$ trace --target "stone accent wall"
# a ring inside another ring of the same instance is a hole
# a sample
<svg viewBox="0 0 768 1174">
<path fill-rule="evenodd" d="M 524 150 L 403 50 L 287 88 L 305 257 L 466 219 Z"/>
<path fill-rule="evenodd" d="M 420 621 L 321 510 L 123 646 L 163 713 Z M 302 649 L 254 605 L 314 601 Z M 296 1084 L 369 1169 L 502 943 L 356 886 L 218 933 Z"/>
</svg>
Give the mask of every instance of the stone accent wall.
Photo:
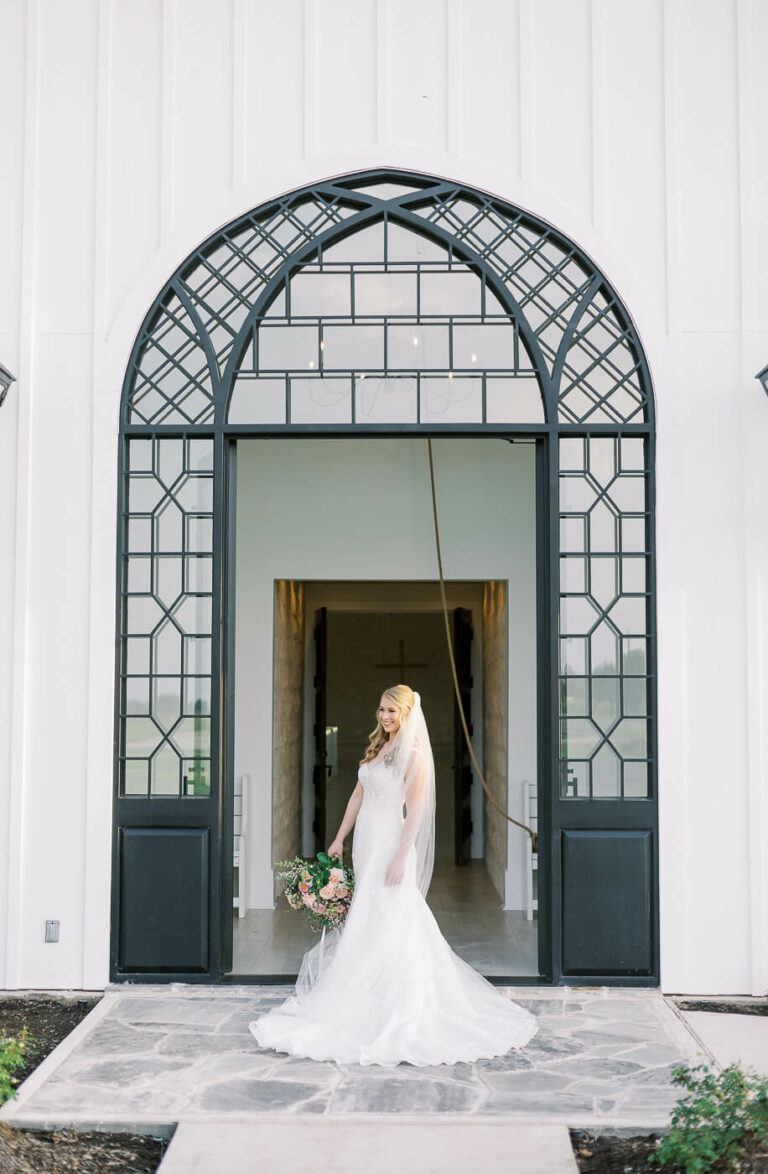
<svg viewBox="0 0 768 1174">
<path fill-rule="evenodd" d="M 506 811 L 508 800 L 507 755 L 508 707 L 508 651 L 507 590 L 505 582 L 493 581 L 484 583 L 482 644 L 483 658 L 483 711 L 484 773 L 489 789 Z M 484 795 L 485 857 L 488 872 L 503 902 L 504 898 L 507 857 L 507 823 Z"/>
<path fill-rule="evenodd" d="M 274 636 L 273 804 L 272 827 L 272 862 L 289 859 L 300 853 L 303 728 L 304 616 L 304 586 L 301 582 L 278 580 L 275 587 Z M 278 886 L 276 882 L 274 895 L 278 896 Z"/>
</svg>

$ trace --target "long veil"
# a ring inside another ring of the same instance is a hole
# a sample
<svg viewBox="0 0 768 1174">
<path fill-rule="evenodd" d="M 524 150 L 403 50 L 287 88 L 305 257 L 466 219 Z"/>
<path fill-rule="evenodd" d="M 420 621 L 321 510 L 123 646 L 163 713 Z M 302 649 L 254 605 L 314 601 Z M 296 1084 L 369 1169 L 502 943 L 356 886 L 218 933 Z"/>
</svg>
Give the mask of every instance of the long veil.
<svg viewBox="0 0 768 1174">
<path fill-rule="evenodd" d="M 392 769 L 404 783 L 407 793 L 414 781 L 416 785 L 411 801 L 412 810 L 407 812 L 406 823 L 416 851 L 416 882 L 422 896 L 426 896 L 431 881 L 434 863 L 436 794 L 434 759 L 419 692 L 414 692 L 414 703 L 406 719 L 402 723 L 393 747 Z M 342 930 L 323 930 L 320 940 L 304 954 L 295 986 L 296 994 L 301 996 L 309 993 L 323 973 L 338 946 Z"/>
</svg>

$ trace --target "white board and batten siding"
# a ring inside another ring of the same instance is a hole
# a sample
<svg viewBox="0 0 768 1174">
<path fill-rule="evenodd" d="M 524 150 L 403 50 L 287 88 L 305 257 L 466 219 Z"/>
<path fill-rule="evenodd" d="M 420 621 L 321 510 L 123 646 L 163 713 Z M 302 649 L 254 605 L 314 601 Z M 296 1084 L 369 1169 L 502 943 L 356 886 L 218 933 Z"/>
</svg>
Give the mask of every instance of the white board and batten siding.
<svg viewBox="0 0 768 1174">
<path fill-rule="evenodd" d="M 768 155 L 763 148 L 768 109 L 768 6 L 761 0 L 230 0 L 2 0 L 0 95 L 0 361 L 18 376 L 0 420 L 0 987 L 102 987 L 108 978 L 116 448 L 121 378 L 141 319 L 167 276 L 198 242 L 234 216 L 281 192 L 327 176 L 371 166 L 403 166 L 465 181 L 535 211 L 575 239 L 612 280 L 637 322 L 652 369 L 658 405 L 658 509 L 662 986 L 669 991 L 748 992 L 768 989 L 768 821 L 766 727 L 768 652 L 768 405 L 752 376 L 768 361 Z M 47 917 L 62 921 L 58 945 L 42 940 Z"/>
</svg>

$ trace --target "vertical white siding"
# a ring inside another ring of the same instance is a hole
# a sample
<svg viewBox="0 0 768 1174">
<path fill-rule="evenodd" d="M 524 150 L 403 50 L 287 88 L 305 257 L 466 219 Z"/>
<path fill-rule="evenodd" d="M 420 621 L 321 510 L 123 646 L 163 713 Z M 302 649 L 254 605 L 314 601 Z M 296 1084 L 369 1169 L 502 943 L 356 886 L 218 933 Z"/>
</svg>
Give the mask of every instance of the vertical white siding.
<svg viewBox="0 0 768 1174">
<path fill-rule="evenodd" d="M 768 986 L 768 957 L 756 939 L 768 913 L 765 705 L 768 693 L 767 404 L 752 376 L 768 359 L 768 156 L 763 148 L 768 112 L 768 9 L 762 0 L 402 0 L 75 0 L 65 5 L 7 0 L 0 8 L 0 38 L 7 49 L 0 84 L 0 147 L 8 176 L 0 188 L 0 357 L 20 378 L 0 416 L 0 921 L 9 927 L 0 949 L 0 985 L 96 985 L 106 979 L 117 401 L 131 342 L 154 293 L 193 245 L 240 212 L 277 193 L 325 175 L 380 164 L 402 164 L 466 180 L 541 213 L 579 241 L 617 284 L 646 341 L 658 394 L 663 984 L 669 989 L 736 991 Z M 64 927 L 60 947 L 42 947 L 41 921 L 56 905 Z M 40 869 L 41 852 L 58 865 Z"/>
</svg>

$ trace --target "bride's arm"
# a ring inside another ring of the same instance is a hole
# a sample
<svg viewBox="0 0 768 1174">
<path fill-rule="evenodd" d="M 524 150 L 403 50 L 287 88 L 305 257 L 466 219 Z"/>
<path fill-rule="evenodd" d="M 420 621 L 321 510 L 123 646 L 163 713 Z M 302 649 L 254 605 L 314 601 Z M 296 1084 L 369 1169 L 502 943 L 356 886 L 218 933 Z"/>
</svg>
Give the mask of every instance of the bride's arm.
<svg viewBox="0 0 768 1174">
<path fill-rule="evenodd" d="M 415 841 L 420 822 L 424 791 L 425 775 L 424 761 L 420 753 L 416 750 L 408 770 L 407 779 L 408 784 L 405 797 L 406 809 L 406 818 L 403 824 L 400 844 L 387 872 L 386 881 L 388 885 L 398 884 L 402 881 L 407 853 Z"/>
<path fill-rule="evenodd" d="M 345 809 L 345 813 L 335 839 L 327 850 L 327 855 L 333 858 L 341 858 L 343 851 L 343 842 L 353 827 L 363 799 L 363 784 L 358 780 Z"/>
</svg>

